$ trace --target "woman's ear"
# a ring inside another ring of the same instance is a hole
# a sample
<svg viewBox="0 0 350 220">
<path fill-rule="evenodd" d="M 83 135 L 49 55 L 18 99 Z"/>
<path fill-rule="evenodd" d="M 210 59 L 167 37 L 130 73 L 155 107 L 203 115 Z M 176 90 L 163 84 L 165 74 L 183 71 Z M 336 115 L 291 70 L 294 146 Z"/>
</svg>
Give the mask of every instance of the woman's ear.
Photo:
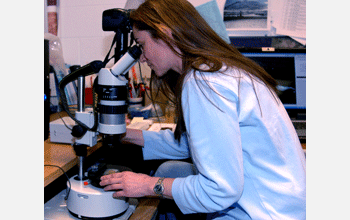
<svg viewBox="0 0 350 220">
<path fill-rule="evenodd" d="M 174 39 L 173 36 L 173 32 L 170 30 L 171 29 L 165 26 L 161 28 L 163 29 L 162 30 L 169 38 Z"/>
<path fill-rule="evenodd" d="M 168 27 L 164 25 L 162 25 L 158 28 L 160 28 L 164 34 L 168 37 L 169 41 L 169 42 L 171 46 L 178 54 L 179 55 L 181 55 L 182 54 L 180 50 L 176 45 L 176 42 L 173 36 L 172 30 Z"/>
<path fill-rule="evenodd" d="M 166 34 L 169 38 L 173 39 L 172 32 L 170 28 L 164 25 L 161 25 L 160 28 L 164 34 Z"/>
</svg>

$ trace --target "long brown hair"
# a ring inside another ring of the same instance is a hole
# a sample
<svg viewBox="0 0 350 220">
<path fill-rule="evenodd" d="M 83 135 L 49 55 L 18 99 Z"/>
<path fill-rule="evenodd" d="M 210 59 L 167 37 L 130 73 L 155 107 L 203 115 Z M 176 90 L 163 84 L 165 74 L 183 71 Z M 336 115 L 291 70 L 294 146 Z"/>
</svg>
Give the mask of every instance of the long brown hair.
<svg viewBox="0 0 350 220">
<path fill-rule="evenodd" d="M 175 132 L 175 139 L 180 140 L 181 134 L 187 130 L 184 123 L 181 101 L 182 87 L 183 78 L 192 70 L 197 70 L 200 72 L 217 72 L 225 65 L 229 68 L 234 68 L 243 70 L 249 77 L 259 79 L 269 88 L 272 93 L 276 91 L 276 82 L 264 69 L 254 62 L 240 54 L 238 50 L 221 38 L 206 22 L 192 5 L 186 0 L 147 0 L 134 11 L 130 13 L 130 17 L 134 27 L 141 31 L 145 30 L 149 32 L 153 38 L 162 40 L 179 56 L 183 59 L 183 71 L 178 79 L 175 87 L 169 82 L 171 71 L 161 78 L 151 78 L 159 81 L 161 91 L 166 94 L 166 97 L 174 97 L 173 101 L 175 102 L 176 108 L 177 124 Z M 165 30 L 170 30 L 173 37 L 168 36 Z M 206 69 L 201 68 L 201 64 L 206 64 Z M 175 47 L 181 51 L 181 54 L 176 51 Z"/>
</svg>

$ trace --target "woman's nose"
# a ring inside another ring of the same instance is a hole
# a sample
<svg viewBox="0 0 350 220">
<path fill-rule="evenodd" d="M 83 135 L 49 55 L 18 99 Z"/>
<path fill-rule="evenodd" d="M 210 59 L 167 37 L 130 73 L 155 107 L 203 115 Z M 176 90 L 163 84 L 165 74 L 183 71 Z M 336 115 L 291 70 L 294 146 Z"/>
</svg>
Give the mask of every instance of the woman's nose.
<svg viewBox="0 0 350 220">
<path fill-rule="evenodd" d="M 144 54 L 143 52 L 140 56 L 139 62 L 140 61 L 142 63 L 146 61 L 146 59 L 144 55 Z"/>
</svg>

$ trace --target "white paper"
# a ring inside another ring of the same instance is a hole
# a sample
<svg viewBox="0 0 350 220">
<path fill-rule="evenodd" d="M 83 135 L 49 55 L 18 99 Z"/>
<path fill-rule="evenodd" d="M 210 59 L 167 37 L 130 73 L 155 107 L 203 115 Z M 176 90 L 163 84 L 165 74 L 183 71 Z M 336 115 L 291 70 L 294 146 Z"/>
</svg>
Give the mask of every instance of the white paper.
<svg viewBox="0 0 350 220">
<path fill-rule="evenodd" d="M 306 0 L 281 0 L 277 1 L 274 1 L 273 6 L 273 25 L 276 29 L 276 34 L 283 35 L 287 35 L 292 37 L 301 38 L 306 38 Z"/>
<path fill-rule="evenodd" d="M 155 123 L 147 130 L 150 131 L 154 131 L 159 132 L 160 130 L 169 129 L 173 131 L 174 133 L 176 126 L 176 124 L 172 123 Z"/>
</svg>

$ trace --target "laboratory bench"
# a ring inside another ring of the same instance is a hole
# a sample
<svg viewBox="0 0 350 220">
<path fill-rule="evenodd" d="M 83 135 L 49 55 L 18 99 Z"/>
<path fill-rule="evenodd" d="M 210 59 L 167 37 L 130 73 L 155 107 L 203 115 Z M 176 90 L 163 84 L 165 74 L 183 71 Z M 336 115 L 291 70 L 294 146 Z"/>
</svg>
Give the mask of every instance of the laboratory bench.
<svg viewBox="0 0 350 220">
<path fill-rule="evenodd" d="M 62 208 L 62 206 L 65 202 L 62 196 L 65 192 L 67 181 L 67 177 L 63 174 L 63 170 L 69 178 L 77 174 L 78 174 L 78 159 L 73 148 L 70 144 L 51 143 L 49 138 L 44 141 L 44 165 L 52 165 L 59 166 L 60 168 L 52 166 L 44 166 L 44 201 L 45 205 L 49 204 L 54 204 L 60 212 L 66 212 L 65 215 L 72 219 L 78 219 L 69 214 L 66 207 Z M 130 220 L 137 219 L 155 219 L 160 200 L 156 198 L 139 198 L 129 206 L 133 206 L 133 212 L 129 218 Z M 141 172 L 145 173 L 145 166 L 139 164 L 142 157 L 142 150 L 138 149 L 134 146 L 126 146 L 126 150 L 118 151 L 120 160 L 123 166 L 132 167 L 131 169 L 136 172 Z M 98 161 L 105 152 L 101 142 L 99 142 L 93 147 L 88 147 L 87 157 L 84 162 L 85 169 Z M 51 114 L 50 121 L 56 120 L 59 116 L 56 114 Z M 131 157 L 135 157 L 135 161 L 130 161 Z M 128 154 L 130 157 L 123 156 L 123 154 Z M 61 113 L 62 117 L 67 115 Z"/>
</svg>

